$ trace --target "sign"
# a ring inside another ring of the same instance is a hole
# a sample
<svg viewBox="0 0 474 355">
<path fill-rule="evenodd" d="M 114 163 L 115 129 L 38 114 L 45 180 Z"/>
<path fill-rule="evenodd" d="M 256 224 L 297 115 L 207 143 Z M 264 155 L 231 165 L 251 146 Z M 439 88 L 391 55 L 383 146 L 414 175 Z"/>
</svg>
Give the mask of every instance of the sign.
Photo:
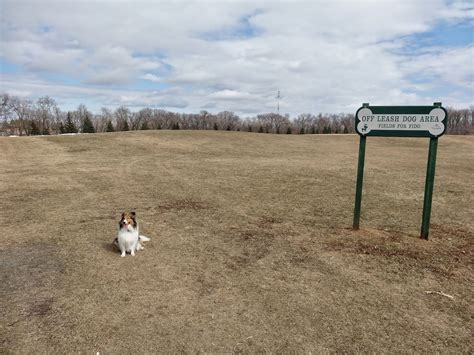
<svg viewBox="0 0 474 355">
<path fill-rule="evenodd" d="M 427 171 L 425 183 L 425 188 L 421 232 L 420 237 L 427 240 L 428 239 L 434 181 L 438 138 L 446 132 L 448 115 L 441 103 L 436 102 L 431 106 L 370 106 L 367 102 L 356 112 L 355 121 L 356 130 L 360 137 L 359 152 L 354 210 L 353 229 L 358 231 L 360 219 L 365 156 L 366 136 L 399 137 L 425 137 L 430 138 L 428 156 Z"/>
<path fill-rule="evenodd" d="M 447 126 L 447 113 L 440 103 L 436 103 L 432 106 L 369 106 L 369 104 L 365 104 L 357 110 L 355 126 L 357 133 L 362 136 L 378 136 L 401 137 L 439 137 L 445 133 Z"/>
</svg>

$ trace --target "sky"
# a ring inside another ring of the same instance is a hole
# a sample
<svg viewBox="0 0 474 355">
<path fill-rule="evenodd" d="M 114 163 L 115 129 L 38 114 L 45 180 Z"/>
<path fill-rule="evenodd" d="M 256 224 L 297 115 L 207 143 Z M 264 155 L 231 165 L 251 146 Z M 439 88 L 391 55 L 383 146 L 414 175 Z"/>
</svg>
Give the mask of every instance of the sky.
<svg viewBox="0 0 474 355">
<path fill-rule="evenodd" d="M 214 113 L 226 110 L 245 116 L 278 111 L 295 116 L 304 113 L 352 113 L 366 101 L 372 105 L 430 105 L 434 102 L 442 102 L 444 107 L 467 108 L 474 104 L 474 1 L 415 0 L 329 1 L 183 1 L 67 0 L 45 1 L 0 0 L 0 91 L 31 100 L 47 95 L 53 98 L 63 110 L 72 110 L 82 103 L 92 112 L 99 112 L 102 107 L 114 109 L 124 105 L 134 111 L 144 107 L 191 113 L 205 110 Z"/>
</svg>

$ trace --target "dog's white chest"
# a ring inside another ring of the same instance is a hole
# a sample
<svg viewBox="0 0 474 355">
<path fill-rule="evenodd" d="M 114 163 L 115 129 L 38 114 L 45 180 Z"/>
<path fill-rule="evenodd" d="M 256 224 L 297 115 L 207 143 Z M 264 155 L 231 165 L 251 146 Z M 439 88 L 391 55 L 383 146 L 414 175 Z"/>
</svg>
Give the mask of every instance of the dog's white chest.
<svg viewBox="0 0 474 355">
<path fill-rule="evenodd" d="M 139 235 L 138 231 L 134 230 L 135 231 L 121 230 L 120 229 L 118 236 L 118 241 L 119 247 L 121 250 L 125 250 L 127 252 L 131 252 L 135 250 L 137 246 Z"/>
</svg>

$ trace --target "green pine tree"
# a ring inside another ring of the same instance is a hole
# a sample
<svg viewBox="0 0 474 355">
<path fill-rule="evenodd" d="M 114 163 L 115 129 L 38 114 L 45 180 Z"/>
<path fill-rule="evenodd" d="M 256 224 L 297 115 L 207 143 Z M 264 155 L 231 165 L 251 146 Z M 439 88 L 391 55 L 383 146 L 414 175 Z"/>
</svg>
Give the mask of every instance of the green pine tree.
<svg viewBox="0 0 474 355">
<path fill-rule="evenodd" d="M 90 116 L 86 114 L 86 115 L 83 122 L 82 128 L 82 132 L 85 133 L 95 133 L 95 129 L 91 120 L 89 117 Z"/>
<path fill-rule="evenodd" d="M 66 121 L 64 128 L 64 133 L 77 133 L 78 130 L 72 120 L 70 111 L 69 113 L 68 111 Z"/>
<path fill-rule="evenodd" d="M 218 126 L 217 123 L 214 123 L 213 129 L 216 130 L 218 130 Z"/>
<path fill-rule="evenodd" d="M 300 132 L 300 134 L 305 134 L 305 132 L 304 127 L 301 127 Z"/>
<path fill-rule="evenodd" d="M 311 129 L 311 134 L 315 134 L 316 132 L 315 126 L 313 125 Z"/>
<path fill-rule="evenodd" d="M 263 127 L 261 124 L 258 131 L 258 133 L 263 133 L 264 132 Z"/>
<path fill-rule="evenodd" d="M 63 123 L 64 122 L 60 122 L 59 127 L 58 129 L 60 134 L 64 134 L 65 132 L 65 127 Z"/>
<path fill-rule="evenodd" d="M 248 128 L 248 132 L 252 132 L 253 130 L 252 131 L 252 127 L 249 123 Z"/>
<path fill-rule="evenodd" d="M 348 126 L 344 126 L 343 134 L 344 132 L 344 134 L 348 134 L 349 132 L 348 128 L 346 127 Z"/>
<path fill-rule="evenodd" d="M 129 131 L 129 127 L 128 122 L 129 121 L 125 120 L 122 127 L 121 131 Z"/>
<path fill-rule="evenodd" d="M 226 129 L 227 131 L 231 131 L 231 128 L 229 124 Z"/>
<path fill-rule="evenodd" d="M 286 133 L 287 134 L 292 134 L 292 131 L 290 126 L 288 126 Z"/>
<path fill-rule="evenodd" d="M 40 131 L 38 127 L 34 121 L 31 122 L 30 131 L 30 135 L 40 135 Z"/>
<path fill-rule="evenodd" d="M 106 128 L 106 132 L 113 132 L 115 131 L 112 123 L 111 120 L 108 120 Z"/>
<path fill-rule="evenodd" d="M 149 128 L 146 119 L 141 126 L 141 128 L 139 129 L 144 130 L 149 130 Z"/>
</svg>

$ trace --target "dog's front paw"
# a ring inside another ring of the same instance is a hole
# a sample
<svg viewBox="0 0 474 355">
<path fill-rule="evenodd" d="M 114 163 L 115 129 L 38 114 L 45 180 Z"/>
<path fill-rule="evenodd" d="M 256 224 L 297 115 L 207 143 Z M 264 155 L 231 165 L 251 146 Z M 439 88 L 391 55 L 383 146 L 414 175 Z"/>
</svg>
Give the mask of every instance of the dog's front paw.
<svg viewBox="0 0 474 355">
<path fill-rule="evenodd" d="M 122 252 L 121 255 L 121 257 L 125 257 L 126 253 L 124 252 Z"/>
<path fill-rule="evenodd" d="M 131 256 L 135 256 L 135 253 L 132 249 L 131 254 Z"/>
</svg>

